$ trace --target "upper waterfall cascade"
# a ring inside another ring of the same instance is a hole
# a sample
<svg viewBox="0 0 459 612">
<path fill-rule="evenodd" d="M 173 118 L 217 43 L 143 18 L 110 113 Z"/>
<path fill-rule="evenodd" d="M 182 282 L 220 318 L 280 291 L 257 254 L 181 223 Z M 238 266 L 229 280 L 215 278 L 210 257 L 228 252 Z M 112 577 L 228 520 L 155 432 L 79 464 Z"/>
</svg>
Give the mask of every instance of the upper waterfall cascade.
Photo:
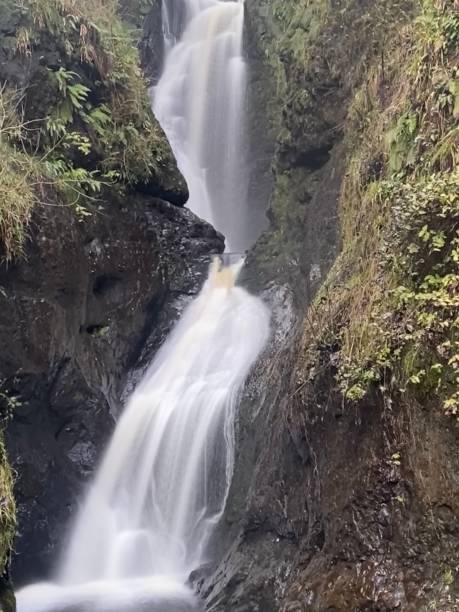
<svg viewBox="0 0 459 612">
<path fill-rule="evenodd" d="M 163 2 L 163 25 L 165 40 L 165 60 L 163 74 L 157 86 L 152 89 L 153 109 L 168 137 L 180 168 L 188 183 L 190 196 L 187 206 L 200 217 L 208 221 L 225 236 L 227 252 L 242 252 L 253 244 L 264 224 L 264 213 L 248 205 L 247 137 L 246 133 L 247 69 L 243 54 L 244 2 L 216 0 L 184 0 L 184 2 Z"/>
<path fill-rule="evenodd" d="M 208 543 L 223 512 L 232 477 L 234 458 L 234 414 L 240 391 L 269 334 L 269 313 L 262 301 L 235 285 L 242 262 L 224 267 L 217 257 L 211 265 L 209 277 L 198 297 L 193 300 L 154 359 L 123 412 L 104 457 L 72 529 L 54 583 L 33 585 L 18 592 L 18 612 L 111 612 L 123 610 L 174 612 L 197 609 L 195 599 L 186 585 L 189 574 L 207 561 Z M 190 189 L 190 208 L 225 233 L 230 250 L 243 250 L 252 239 L 246 213 L 246 177 L 241 154 L 245 69 L 242 54 L 243 3 L 233 1 L 184 0 L 186 14 L 173 14 L 174 0 L 163 0 L 163 19 L 166 53 L 164 73 L 153 93 L 155 112 L 166 131 Z"/>
</svg>

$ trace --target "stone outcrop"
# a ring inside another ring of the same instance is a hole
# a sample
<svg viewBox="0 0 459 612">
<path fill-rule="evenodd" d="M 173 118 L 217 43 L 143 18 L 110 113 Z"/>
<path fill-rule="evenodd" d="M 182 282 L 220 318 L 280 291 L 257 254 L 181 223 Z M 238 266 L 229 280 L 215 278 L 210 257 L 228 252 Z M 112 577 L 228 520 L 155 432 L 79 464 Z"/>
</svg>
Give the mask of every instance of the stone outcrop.
<svg viewBox="0 0 459 612">
<path fill-rule="evenodd" d="M 83 223 L 78 222 L 72 212 L 59 206 L 45 206 L 36 212 L 25 258 L 0 271 L 0 330 L 3 349 L 0 364 L 1 379 L 10 396 L 18 396 L 20 402 L 8 427 L 7 438 L 10 457 L 17 474 L 16 491 L 19 533 L 13 564 L 13 576 L 18 584 L 47 577 L 52 561 L 56 562 L 66 529 L 74 516 L 88 479 L 112 430 L 128 375 L 140 358 L 149 359 L 166 335 L 188 297 L 198 291 L 206 274 L 210 255 L 223 249 L 223 238 L 187 210 L 176 207 L 167 202 L 138 195 L 131 195 L 116 201 L 102 201 L 91 218 Z M 145 342 L 154 333 L 145 352 Z"/>
</svg>

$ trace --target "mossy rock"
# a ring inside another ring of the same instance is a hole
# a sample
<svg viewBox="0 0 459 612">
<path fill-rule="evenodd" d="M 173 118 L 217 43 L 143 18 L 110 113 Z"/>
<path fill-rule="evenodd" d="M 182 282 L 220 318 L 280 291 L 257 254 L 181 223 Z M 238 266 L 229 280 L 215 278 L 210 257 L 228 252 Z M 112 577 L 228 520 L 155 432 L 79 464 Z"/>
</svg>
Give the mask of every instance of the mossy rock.
<svg viewBox="0 0 459 612">
<path fill-rule="evenodd" d="M 14 593 L 11 584 L 7 579 L 1 578 L 0 581 L 0 612 L 16 612 L 16 601 Z"/>
<path fill-rule="evenodd" d="M 26 185 L 41 195 L 29 198 L 29 212 L 42 199 L 44 191 L 57 192 L 64 205 L 72 206 L 80 217 L 88 216 L 102 190 L 120 193 L 139 191 L 182 205 L 188 200 L 188 191 L 166 137 L 152 111 L 145 78 L 141 70 L 135 30 L 122 19 L 118 2 L 109 0 L 95 7 L 90 0 L 65 3 L 55 0 L 28 0 L 20 5 L 12 0 L 0 0 L 6 12 L 0 12 L 0 102 L 2 110 L 9 90 L 19 90 L 11 121 L 1 120 L 0 137 L 11 156 L 5 160 L 5 167 L 14 167 L 18 153 L 28 158 L 35 171 L 21 174 L 31 178 Z M 7 260 L 21 253 L 25 231 L 13 245 L 4 238 L 12 233 L 7 222 L 0 231 L 0 240 Z M 4 218 L 18 219 L 7 198 L 3 198 Z M 10 184 L 3 185 L 0 172 L 0 195 L 10 190 Z M 30 213 L 23 217 L 27 226 Z M 143 1 L 145 11 L 150 3 Z"/>
</svg>

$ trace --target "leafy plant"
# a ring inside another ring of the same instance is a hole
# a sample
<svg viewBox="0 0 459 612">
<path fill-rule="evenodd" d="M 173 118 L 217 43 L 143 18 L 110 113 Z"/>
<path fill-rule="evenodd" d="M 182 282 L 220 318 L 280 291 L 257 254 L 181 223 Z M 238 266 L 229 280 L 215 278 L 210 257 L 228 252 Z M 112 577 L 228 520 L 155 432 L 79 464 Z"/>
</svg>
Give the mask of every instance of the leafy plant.
<svg viewBox="0 0 459 612">
<path fill-rule="evenodd" d="M 90 214 L 91 205 L 100 195 L 102 189 L 122 190 L 127 186 L 154 181 L 161 182 L 175 165 L 168 143 L 151 112 L 146 83 L 140 69 L 134 33 L 120 20 L 118 0 L 16 0 L 14 13 L 17 17 L 16 50 L 19 60 L 26 56 L 27 60 L 49 44 L 49 38 L 60 56 L 61 66 L 51 69 L 39 68 L 40 76 L 15 104 L 2 104 L 0 121 L 0 145 L 3 163 L 0 169 L 0 237 L 7 260 L 21 252 L 34 206 L 48 197 L 47 190 L 58 191 L 64 205 L 73 207 L 81 220 Z M 27 107 L 28 121 L 20 120 L 22 106 Z M 143 9 L 148 10 L 149 0 L 140 0 Z M 7 99 L 2 95 L 0 105 Z"/>
<path fill-rule="evenodd" d="M 414 164 L 416 159 L 416 148 L 415 137 L 418 125 L 418 119 L 415 113 L 411 112 L 407 112 L 398 119 L 394 128 L 387 133 L 386 139 L 390 150 L 389 159 L 389 167 L 394 172 L 400 172 L 406 166 L 410 166 Z"/>
<path fill-rule="evenodd" d="M 10 261 L 14 255 L 22 250 L 33 208 L 37 200 L 33 185 L 36 181 L 39 174 L 37 161 L 15 147 L 13 142 L 21 142 L 26 125 L 19 112 L 21 97 L 15 92 L 10 90 L 3 86 L 0 90 L 0 156 L 2 160 L 0 167 L 0 240 L 3 247 L 3 259 Z"/>
</svg>

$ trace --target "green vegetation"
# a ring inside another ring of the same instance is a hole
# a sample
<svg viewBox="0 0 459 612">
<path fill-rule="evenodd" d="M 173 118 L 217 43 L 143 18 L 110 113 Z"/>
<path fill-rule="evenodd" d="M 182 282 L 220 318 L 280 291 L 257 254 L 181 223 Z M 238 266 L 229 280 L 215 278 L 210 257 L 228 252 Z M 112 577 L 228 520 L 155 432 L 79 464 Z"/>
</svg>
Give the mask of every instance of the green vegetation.
<svg viewBox="0 0 459 612">
<path fill-rule="evenodd" d="M 22 0 L 21 24 L 18 29 L 18 51 L 27 55 L 33 52 L 34 47 L 46 48 L 46 40 L 51 33 L 66 64 L 57 69 L 49 68 L 42 75 L 53 94 L 54 102 L 42 130 L 43 146 L 52 147 L 55 153 L 66 159 L 74 156 L 82 167 L 93 166 L 102 178 L 119 178 L 128 183 L 147 182 L 159 172 L 164 159 L 165 139 L 150 110 L 145 80 L 141 73 L 135 39 L 132 33 L 117 15 L 117 2 L 113 0 Z"/>
<path fill-rule="evenodd" d="M 2 435 L 0 438 L 0 565 L 3 570 L 10 555 L 13 545 L 16 532 L 16 511 L 13 487 L 14 483 L 12 471 L 9 463 Z M 0 582 L 0 600 L 1 606 L 8 610 L 15 610 L 14 599 L 11 592 L 4 583 L 3 578 Z"/>
<path fill-rule="evenodd" d="M 13 478 L 11 468 L 10 468 L 3 441 L 0 441 L 0 560 L 2 560 L 2 568 L 12 548 L 16 530 L 15 506 L 13 492 Z"/>
<path fill-rule="evenodd" d="M 6 259 L 10 260 L 13 255 L 21 250 L 25 238 L 27 225 L 30 219 L 33 207 L 39 197 L 36 188 L 40 175 L 39 162 L 12 143 L 21 142 L 24 135 L 25 126 L 17 111 L 19 100 L 16 94 L 3 87 L 0 91 L 0 154 L 2 161 L 0 169 L 0 240 L 3 245 Z"/>
<path fill-rule="evenodd" d="M 353 93 L 361 84 L 364 76 L 377 59 L 383 57 L 392 35 L 399 25 L 409 21 L 413 8 L 417 3 L 412 0 L 380 0 L 375 3 L 363 3 L 352 0 L 344 0 L 338 4 L 329 0 L 301 0 L 295 3 L 273 0 L 270 24 L 260 34 L 261 42 L 275 85 L 275 98 L 271 105 L 273 131 L 277 146 L 277 158 L 275 166 L 275 189 L 271 204 L 273 231 L 266 235 L 260 250 L 275 254 L 276 261 L 259 262 L 264 267 L 290 270 L 293 277 L 300 270 L 304 247 L 304 227 L 308 225 L 309 204 L 317 191 L 319 163 L 315 166 L 315 160 L 322 159 L 326 161 L 327 155 L 341 138 L 342 128 L 346 120 L 345 110 Z"/>
<path fill-rule="evenodd" d="M 119 0 L 119 13 L 125 21 L 139 28 L 143 25 L 143 20 L 154 4 L 154 0 Z"/>
<path fill-rule="evenodd" d="M 459 171 L 457 165 L 459 150 L 458 69 L 459 14 L 452 0 L 424 0 L 421 14 L 395 36 L 384 62 L 374 66 L 367 80 L 357 93 L 351 108 L 345 137 L 348 153 L 348 168 L 341 195 L 341 220 L 343 249 L 309 315 L 310 327 L 305 334 L 305 372 L 318 371 L 324 350 L 333 353 L 337 379 L 343 394 L 349 400 L 361 400 L 374 383 L 386 390 L 394 389 L 426 402 L 441 403 L 446 414 L 459 415 Z"/>
<path fill-rule="evenodd" d="M 163 133 L 151 112 L 145 79 L 141 73 L 134 32 L 119 17 L 117 0 L 4 0 L 16 24 L 14 59 L 23 63 L 25 75 L 31 61 L 34 68 L 26 88 L 19 93 L 14 79 L 4 85 L 1 94 L 0 108 L 4 108 L 0 126 L 0 145 L 4 162 L 0 176 L 0 236 L 6 261 L 20 253 L 33 207 L 51 191 L 58 191 L 63 205 L 73 206 L 81 219 L 90 214 L 101 191 L 105 189 L 161 182 L 163 175 L 168 176 L 174 163 L 170 149 Z"/>
</svg>

